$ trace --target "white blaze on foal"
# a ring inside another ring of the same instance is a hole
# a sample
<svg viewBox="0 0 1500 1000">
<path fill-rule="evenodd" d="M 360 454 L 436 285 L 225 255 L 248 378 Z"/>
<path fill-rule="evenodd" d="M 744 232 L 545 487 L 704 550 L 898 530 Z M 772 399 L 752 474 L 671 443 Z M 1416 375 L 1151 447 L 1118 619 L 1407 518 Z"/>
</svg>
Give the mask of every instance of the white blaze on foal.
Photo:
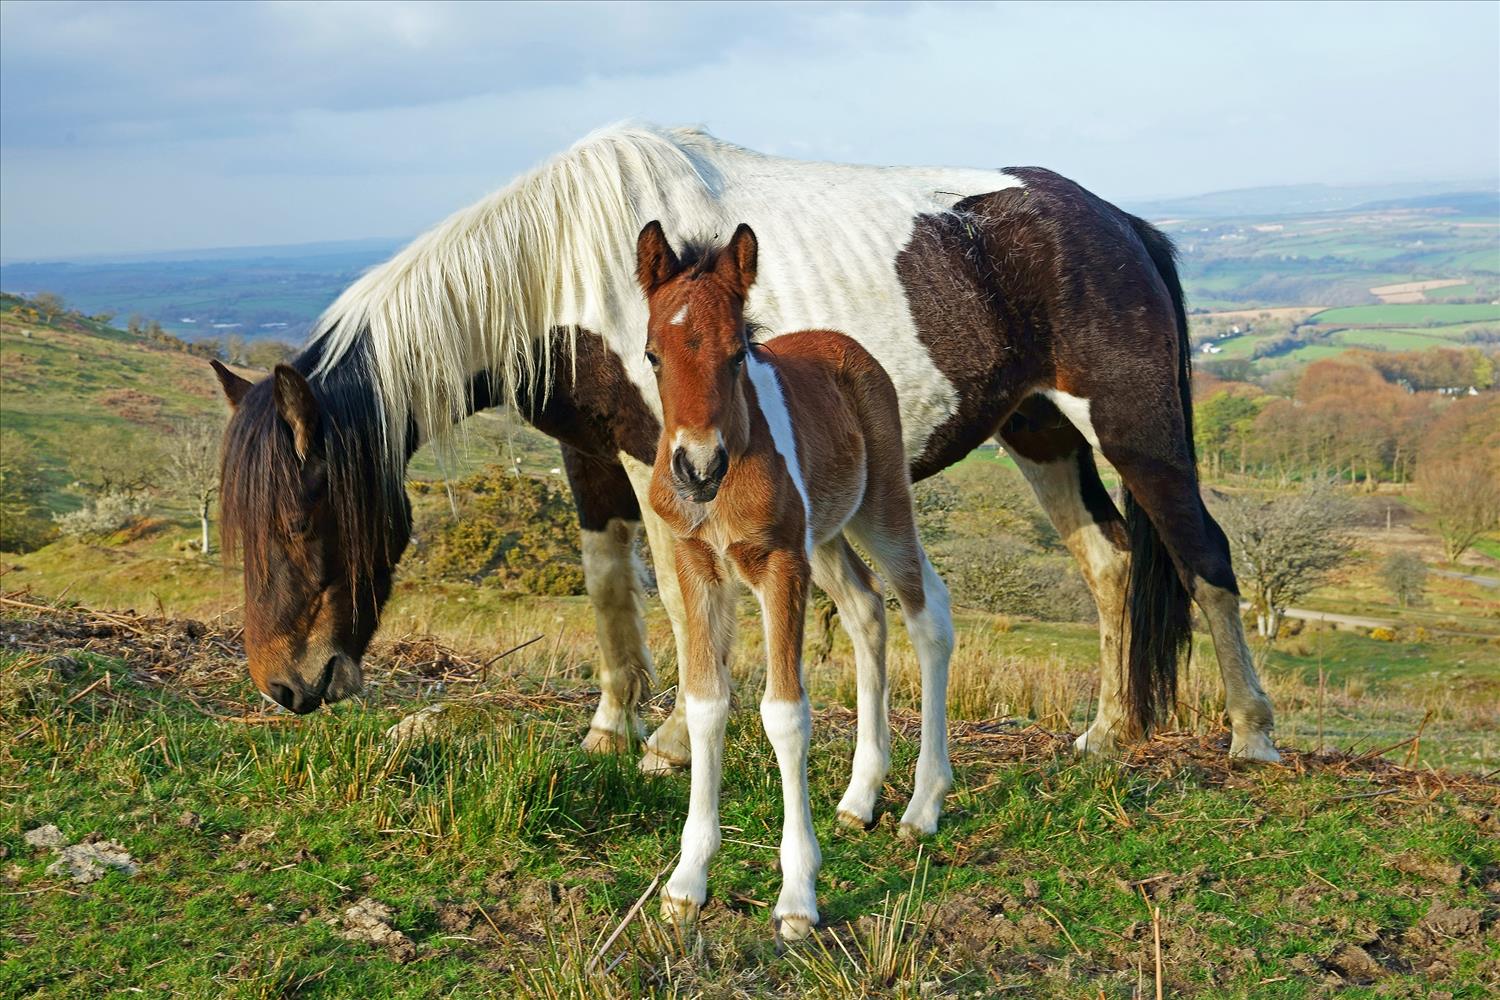
<svg viewBox="0 0 1500 1000">
<path fill-rule="evenodd" d="M 638 277 L 650 307 L 646 352 L 656 376 L 664 427 L 649 487 L 650 508 L 672 534 L 672 567 L 686 624 L 679 674 L 691 759 L 691 796 L 679 863 L 663 889 L 663 913 L 673 921 L 690 922 L 706 899 L 708 865 L 722 842 L 718 816 L 738 580 L 750 585 L 761 606 L 769 666 L 760 717 L 778 761 L 783 788 L 782 890 L 771 915 L 783 939 L 802 939 L 818 921 L 816 882 L 822 858 L 812 822 L 807 772 L 812 720 L 801 664 L 807 593 L 814 580 L 832 597 L 854 645 L 858 688 L 858 739 L 850 785 L 839 806 L 840 822 L 862 828 L 871 823 L 890 757 L 884 607 L 878 581 L 849 544 L 852 538 L 867 549 L 896 589 L 922 669 L 923 725 L 915 793 L 901 823 L 907 836 L 933 832 L 951 781 L 945 718 L 947 671 L 954 639 L 946 590 L 927 562 L 917 537 L 896 391 L 872 356 L 846 335 L 825 330 L 780 335 L 772 352 L 748 341 L 743 304 L 756 272 L 758 246 L 748 226 L 740 226 L 724 249 L 697 249 L 680 261 L 657 223 L 650 223 L 638 238 Z"/>
</svg>

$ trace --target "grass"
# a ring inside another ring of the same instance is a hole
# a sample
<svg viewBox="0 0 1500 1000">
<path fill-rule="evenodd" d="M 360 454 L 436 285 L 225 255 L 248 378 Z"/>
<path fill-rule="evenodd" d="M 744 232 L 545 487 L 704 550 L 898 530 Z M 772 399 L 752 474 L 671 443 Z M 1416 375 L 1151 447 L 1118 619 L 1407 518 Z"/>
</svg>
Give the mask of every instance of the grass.
<svg viewBox="0 0 1500 1000">
<path fill-rule="evenodd" d="M 1495 917 L 1481 881 L 1500 859 L 1471 790 L 1423 791 L 1354 769 L 1223 768 L 1216 750 L 1133 765 L 1075 761 L 1047 736 L 959 735 L 956 785 L 941 832 L 919 850 L 896 839 L 886 823 L 861 836 L 835 831 L 831 812 L 849 770 L 849 722 L 836 713 L 819 717 L 810 775 L 824 863 L 820 884 L 824 928 L 812 944 L 778 955 L 764 908 L 775 895 L 779 802 L 774 763 L 750 704 L 733 714 L 728 736 L 723 814 L 726 842 L 715 864 L 700 937 L 680 938 L 658 922 L 650 900 L 607 949 L 601 947 L 674 857 L 687 791 L 682 777 L 643 778 L 625 758 L 589 758 L 577 751 L 587 714 L 565 688 L 504 695 L 548 667 L 544 651 L 457 700 L 448 728 L 428 740 L 392 746 L 383 730 L 422 701 L 419 688 L 386 686 L 372 699 L 297 720 L 224 722 L 204 714 L 193 688 L 148 683 L 140 663 L 77 652 L 64 664 L 22 652 L 0 660 L 4 697 L 0 839 L 13 859 L 0 900 L 0 994 L 92 997 L 166 988 L 185 996 L 688 996 L 1049 995 L 1126 997 L 1153 978 L 1151 907 L 1160 907 L 1164 986 L 1173 995 L 1304 997 L 1360 979 L 1337 971 L 1341 949 L 1357 943 L 1380 962 L 1384 995 L 1446 991 L 1477 998 L 1495 985 L 1496 942 L 1479 937 L 1437 938 L 1421 928 L 1438 902 Z M 22 844 L 20 832 L 50 821 L 74 841 L 89 833 L 121 842 L 141 865 L 140 874 L 74 887 L 45 872 L 51 856 Z M 346 909 L 367 896 L 386 905 L 411 950 L 345 939 Z M 885 806 L 894 810 L 909 791 L 915 733 L 901 726 Z M 256 702 L 243 679 L 215 689 L 220 714 L 244 718 Z"/>
</svg>

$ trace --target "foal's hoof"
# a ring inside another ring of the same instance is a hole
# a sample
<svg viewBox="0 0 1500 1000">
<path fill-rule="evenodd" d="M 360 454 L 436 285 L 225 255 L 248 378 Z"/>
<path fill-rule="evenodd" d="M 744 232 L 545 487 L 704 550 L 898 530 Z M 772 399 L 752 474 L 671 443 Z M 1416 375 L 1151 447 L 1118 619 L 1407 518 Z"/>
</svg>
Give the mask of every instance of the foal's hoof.
<svg viewBox="0 0 1500 1000">
<path fill-rule="evenodd" d="M 1253 732 L 1243 737 L 1237 734 L 1232 738 L 1230 757 L 1269 763 L 1279 763 L 1282 758 L 1266 733 Z"/>
<path fill-rule="evenodd" d="M 684 930 L 691 929 L 695 924 L 701 909 L 700 905 L 687 899 L 674 897 L 664 892 L 661 898 L 661 916 L 664 921 Z"/>
<path fill-rule="evenodd" d="M 590 729 L 582 744 L 582 748 L 586 753 L 604 755 L 624 752 L 630 750 L 630 741 L 627 735 L 595 727 Z"/>
<path fill-rule="evenodd" d="M 687 766 L 687 761 L 677 761 L 653 748 L 648 745 L 638 765 L 641 772 L 647 775 L 665 775 L 679 772 Z"/>
<path fill-rule="evenodd" d="M 810 936 L 816 919 L 803 915 L 793 914 L 777 918 L 773 917 L 773 924 L 776 935 L 783 942 L 796 942 L 804 940 Z"/>
<path fill-rule="evenodd" d="M 863 833 L 869 830 L 872 824 L 870 820 L 865 819 L 850 811 L 840 810 L 837 814 L 837 823 L 842 827 L 851 831 Z"/>
<path fill-rule="evenodd" d="M 916 843 L 936 833 L 937 829 L 936 821 L 930 824 L 904 820 L 899 824 L 897 833 L 900 839 L 909 843 Z"/>
</svg>

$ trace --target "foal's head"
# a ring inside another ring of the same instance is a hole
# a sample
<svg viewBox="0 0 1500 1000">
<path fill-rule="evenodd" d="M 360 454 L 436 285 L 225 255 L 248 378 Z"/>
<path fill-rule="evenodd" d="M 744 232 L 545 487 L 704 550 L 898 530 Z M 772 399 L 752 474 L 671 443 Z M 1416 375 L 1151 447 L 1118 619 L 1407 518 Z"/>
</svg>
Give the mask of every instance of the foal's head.
<svg viewBox="0 0 1500 1000">
<path fill-rule="evenodd" d="M 359 692 L 363 685 L 361 659 L 376 627 L 380 608 L 389 594 L 395 565 L 410 536 L 409 508 L 398 477 L 383 476 L 373 396 L 353 383 L 314 387 L 296 367 L 279 364 L 271 377 L 253 385 L 215 362 L 214 367 L 234 412 L 226 431 L 221 470 L 221 525 L 227 550 L 243 554 L 245 595 L 244 638 L 252 679 L 265 696 L 299 714 Z"/>
<path fill-rule="evenodd" d="M 682 498 L 703 504 L 714 499 L 732 460 L 748 448 L 750 428 L 744 368 L 751 345 L 744 315 L 744 302 L 756 275 L 757 241 L 750 227 L 741 223 L 726 246 L 719 248 L 687 247 L 681 260 L 672 249 L 658 221 L 644 227 L 638 239 L 637 276 L 649 304 L 646 356 L 656 374 L 663 412 L 663 440 L 669 449 L 673 487 Z"/>
</svg>

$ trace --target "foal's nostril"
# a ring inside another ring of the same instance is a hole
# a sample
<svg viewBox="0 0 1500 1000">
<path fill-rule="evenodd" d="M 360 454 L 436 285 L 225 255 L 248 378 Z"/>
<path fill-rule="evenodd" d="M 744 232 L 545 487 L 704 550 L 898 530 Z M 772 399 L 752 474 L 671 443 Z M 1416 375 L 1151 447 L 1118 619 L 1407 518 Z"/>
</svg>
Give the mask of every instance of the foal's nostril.
<svg viewBox="0 0 1500 1000">
<path fill-rule="evenodd" d="M 671 465 L 674 473 L 681 481 L 691 484 L 696 483 L 698 478 L 683 448 L 679 447 L 674 452 Z"/>
<path fill-rule="evenodd" d="M 705 481 L 716 482 L 721 481 L 727 472 L 729 460 L 726 449 L 722 446 L 718 446 L 715 451 L 713 465 L 705 477 Z"/>
<path fill-rule="evenodd" d="M 292 710 L 296 701 L 295 692 L 289 686 L 277 683 L 268 684 L 268 694 L 275 702 L 284 708 Z"/>
</svg>

